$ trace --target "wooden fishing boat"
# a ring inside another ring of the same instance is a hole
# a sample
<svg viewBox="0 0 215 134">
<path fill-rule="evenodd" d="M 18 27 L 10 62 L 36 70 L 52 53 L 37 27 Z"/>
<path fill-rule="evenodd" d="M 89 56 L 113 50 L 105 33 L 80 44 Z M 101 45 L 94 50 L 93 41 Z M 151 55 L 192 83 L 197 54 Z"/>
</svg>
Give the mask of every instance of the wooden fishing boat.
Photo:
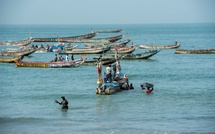
<svg viewBox="0 0 215 134">
<path fill-rule="evenodd" d="M 75 68 L 81 66 L 84 62 L 84 60 L 77 60 L 73 62 L 60 61 L 56 62 L 35 62 L 25 61 L 17 60 L 16 63 L 16 67 L 24 67 L 39 68 Z"/>
<path fill-rule="evenodd" d="M 110 59 L 107 58 L 106 59 L 102 59 L 101 63 L 103 64 L 101 65 L 107 65 L 112 64 L 117 61 L 115 60 L 117 59 L 112 58 L 108 58 Z M 98 64 L 98 60 L 87 60 L 82 64 L 85 65 L 97 65 Z"/>
<path fill-rule="evenodd" d="M 161 46 L 156 46 L 144 45 L 140 45 L 139 48 L 144 49 L 173 49 L 181 47 L 180 46 L 180 44 L 176 41 L 177 42 L 173 45 Z"/>
<path fill-rule="evenodd" d="M 128 89 L 129 86 L 128 79 L 121 71 L 120 67 L 119 60 L 116 61 L 116 75 L 113 81 L 108 81 L 106 76 L 103 80 L 102 77 L 102 61 L 100 60 L 97 65 L 96 67 L 97 69 L 98 74 L 97 83 L 96 94 L 103 95 L 108 95 L 113 94 L 122 90 L 127 89 Z"/>
<path fill-rule="evenodd" d="M 106 46 L 108 47 L 93 48 L 74 48 L 70 50 L 69 48 L 69 50 L 65 50 L 65 51 L 58 53 L 61 54 L 100 54 L 105 52 L 109 50 L 110 48 L 110 46 Z"/>
<path fill-rule="evenodd" d="M 119 35 L 115 36 L 108 37 L 100 38 L 92 38 L 96 40 L 100 40 L 104 39 L 109 41 L 110 42 L 114 42 L 119 40 L 123 38 L 123 35 Z"/>
<path fill-rule="evenodd" d="M 175 50 L 175 54 L 215 54 L 215 49 L 213 48 L 211 49 L 206 49 L 192 50 L 179 49 Z"/>
<path fill-rule="evenodd" d="M 151 57 L 161 51 L 161 49 L 157 50 L 150 50 L 146 52 L 137 54 L 126 54 L 121 56 L 122 58 L 120 59 L 124 60 L 128 60 L 143 59 L 147 59 Z"/>
<path fill-rule="evenodd" d="M 114 42 L 118 40 L 122 39 L 123 35 L 119 35 L 115 36 L 101 38 L 97 38 L 85 39 L 66 39 L 60 41 L 62 42 L 77 43 L 109 43 Z"/>
<path fill-rule="evenodd" d="M 25 40 L 11 41 L 0 42 L 0 45 L 13 46 L 26 46 L 33 42 L 33 39 L 31 38 L 29 38 Z"/>
<path fill-rule="evenodd" d="M 3 50 L 0 54 L 0 56 L 27 56 L 35 52 L 37 50 L 35 48 L 29 47 L 24 47 L 16 50 L 10 51 L 12 50 Z"/>
<path fill-rule="evenodd" d="M 96 34 L 94 31 L 93 33 L 91 33 L 80 35 L 75 36 L 63 37 L 59 37 L 45 38 L 33 38 L 34 42 L 66 42 L 68 40 L 83 39 L 88 39 L 93 37 L 97 35 Z"/>
<path fill-rule="evenodd" d="M 62 42 L 75 43 L 90 43 L 103 44 L 107 44 L 111 42 L 107 39 L 100 39 L 100 40 L 97 38 L 94 39 L 94 38 L 90 39 L 66 39 Z"/>
<path fill-rule="evenodd" d="M 104 43 L 85 43 L 85 46 L 90 48 L 94 48 L 98 47 L 107 46 L 108 45 L 114 47 L 123 47 L 124 46 L 132 40 L 128 39 L 127 40 L 119 41 L 120 42 L 116 42 L 110 43 L 112 42 Z"/>
<path fill-rule="evenodd" d="M 117 29 L 115 30 L 93 30 L 93 32 L 98 33 L 117 33 L 122 31 L 124 29 Z"/>
<path fill-rule="evenodd" d="M 115 54 L 110 54 L 104 53 L 101 55 L 95 55 L 93 58 L 93 59 L 98 60 L 103 59 L 101 60 L 110 59 L 115 59 Z M 117 58 L 121 59 L 120 55 L 118 55 L 119 57 Z"/>
<path fill-rule="evenodd" d="M 118 47 L 112 48 L 105 53 L 111 54 L 115 54 L 114 53 L 118 52 L 118 54 L 126 54 L 131 53 L 136 50 L 136 45 L 132 45 L 131 47 Z"/>
<path fill-rule="evenodd" d="M 128 90 L 129 85 L 128 84 L 128 78 L 119 78 L 119 80 L 110 82 L 105 82 L 105 78 L 104 80 L 104 84 L 102 79 L 102 84 L 96 88 L 96 94 L 103 95 L 110 95 L 123 90 Z M 97 80 L 97 84 L 99 83 Z"/>
<path fill-rule="evenodd" d="M 156 49 L 154 50 L 150 50 L 142 53 L 134 54 L 120 54 L 116 55 L 118 56 L 117 58 L 121 60 L 132 60 L 143 59 L 147 59 L 151 57 L 161 51 L 161 49 Z M 100 59 L 104 60 L 107 59 L 111 59 L 111 58 L 115 59 L 115 54 L 109 54 L 106 53 L 101 55 L 96 55 L 92 58 L 97 60 Z"/>
<path fill-rule="evenodd" d="M 23 58 L 23 56 L 16 56 L 18 57 L 10 56 L 0 56 L 0 62 L 5 63 L 15 63 L 16 60 L 22 60 Z"/>
<path fill-rule="evenodd" d="M 131 41 L 130 39 L 127 39 L 122 41 L 110 43 L 109 45 L 115 47 L 120 47 L 127 46 L 125 45 Z"/>
</svg>

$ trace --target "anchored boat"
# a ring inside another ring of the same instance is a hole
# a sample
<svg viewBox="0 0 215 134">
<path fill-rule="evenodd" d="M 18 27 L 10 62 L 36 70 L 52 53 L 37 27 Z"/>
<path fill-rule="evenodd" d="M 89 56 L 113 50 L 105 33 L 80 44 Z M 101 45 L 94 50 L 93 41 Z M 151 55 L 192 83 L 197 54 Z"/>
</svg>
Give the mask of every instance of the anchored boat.
<svg viewBox="0 0 215 134">
<path fill-rule="evenodd" d="M 179 49 L 175 50 L 175 54 L 215 54 L 215 49 L 214 48 L 212 49 L 206 49 L 192 50 Z"/>
<path fill-rule="evenodd" d="M 0 56 L 27 56 L 35 52 L 36 50 L 36 49 L 31 47 L 25 46 L 27 47 L 23 47 L 19 49 L 9 49 L 3 50 L 1 53 L 0 51 Z"/>
<path fill-rule="evenodd" d="M 75 36 L 63 37 L 58 37 L 44 38 L 33 38 L 34 42 L 67 42 L 67 40 L 71 40 L 82 39 L 88 39 L 93 37 L 97 35 L 96 34 L 94 31 L 93 33 L 91 33 L 80 35 Z"/>
<path fill-rule="evenodd" d="M 150 50 L 142 53 L 134 54 L 125 54 L 121 56 L 122 58 L 120 59 L 125 60 L 130 60 L 143 59 L 147 59 L 151 57 L 161 51 L 161 49 L 157 50 Z"/>
<path fill-rule="evenodd" d="M 15 63 L 16 60 L 20 60 L 24 57 L 22 56 L 14 56 L 16 57 L 12 56 L 0 56 L 0 62 L 5 63 Z"/>
<path fill-rule="evenodd" d="M 124 29 L 117 29 L 115 30 L 94 30 L 91 32 L 100 33 L 117 33 L 122 31 Z"/>
<path fill-rule="evenodd" d="M 174 45 L 160 46 L 144 45 L 140 45 L 139 48 L 142 49 L 173 49 L 181 47 L 180 46 L 180 44 L 176 41 Z"/>
<path fill-rule="evenodd" d="M 13 46 L 26 46 L 33 42 L 34 41 L 31 37 L 25 40 L 12 41 L 8 41 L 0 42 L 0 45 Z"/>
<path fill-rule="evenodd" d="M 54 62 L 37 62 L 23 61 L 19 60 L 17 61 L 16 62 L 16 67 L 25 67 L 40 68 L 75 68 L 81 66 L 84 62 L 84 60 L 77 60 L 73 62 L 62 61 Z"/>
</svg>

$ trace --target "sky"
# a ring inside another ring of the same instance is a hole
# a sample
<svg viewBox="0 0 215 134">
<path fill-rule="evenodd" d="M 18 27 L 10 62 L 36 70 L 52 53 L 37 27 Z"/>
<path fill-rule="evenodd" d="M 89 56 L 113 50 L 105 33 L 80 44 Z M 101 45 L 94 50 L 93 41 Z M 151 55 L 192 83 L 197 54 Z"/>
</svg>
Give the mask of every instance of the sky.
<svg viewBox="0 0 215 134">
<path fill-rule="evenodd" d="M 215 23 L 215 0 L 0 0 L 0 24 L 143 24 L 184 23 Z"/>
</svg>

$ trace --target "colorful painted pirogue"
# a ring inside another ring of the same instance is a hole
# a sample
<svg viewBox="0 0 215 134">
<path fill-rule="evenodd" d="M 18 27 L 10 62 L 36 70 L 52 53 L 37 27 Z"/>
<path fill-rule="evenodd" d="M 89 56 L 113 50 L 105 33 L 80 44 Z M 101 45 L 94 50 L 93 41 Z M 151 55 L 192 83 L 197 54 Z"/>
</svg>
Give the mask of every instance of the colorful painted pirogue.
<svg viewBox="0 0 215 134">
<path fill-rule="evenodd" d="M 76 60 L 72 62 L 61 61 L 55 62 L 35 62 L 25 61 L 17 60 L 16 63 L 16 67 L 24 67 L 39 68 L 75 68 L 81 66 L 84 62 L 84 60 Z"/>
<path fill-rule="evenodd" d="M 26 46 L 33 42 L 33 40 L 31 37 L 25 40 L 12 41 L 8 41 L 0 42 L 0 45 L 15 46 Z"/>
<path fill-rule="evenodd" d="M 140 45 L 139 48 L 144 49 L 173 49 L 181 47 L 180 46 L 180 44 L 176 41 L 174 45 L 160 46 L 156 46 L 144 45 Z"/>
<path fill-rule="evenodd" d="M 128 79 L 121 71 L 120 63 L 119 60 L 117 60 L 115 65 L 116 67 L 116 73 L 113 80 L 112 81 L 106 80 L 108 79 L 105 75 L 104 77 L 104 81 L 102 78 L 102 61 L 99 61 L 96 67 L 97 69 L 98 74 L 97 83 L 96 94 L 104 95 L 108 95 L 113 94 L 122 90 L 127 89 L 128 89 L 129 86 Z"/>
</svg>

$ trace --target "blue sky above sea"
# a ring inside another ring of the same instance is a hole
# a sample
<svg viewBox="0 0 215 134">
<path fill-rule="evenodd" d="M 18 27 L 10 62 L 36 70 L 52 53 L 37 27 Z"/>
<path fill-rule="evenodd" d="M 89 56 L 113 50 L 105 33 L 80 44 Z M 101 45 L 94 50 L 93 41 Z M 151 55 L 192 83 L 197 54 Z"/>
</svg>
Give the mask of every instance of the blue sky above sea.
<svg viewBox="0 0 215 134">
<path fill-rule="evenodd" d="M 148 0 L 106 0 L 81 0 L 77 1 L 73 0 L 20 0 L 16 1 L 12 0 L 0 0 L 0 24 L 158 24 L 181 23 L 215 23 L 215 1 L 213 0 Z"/>
</svg>

